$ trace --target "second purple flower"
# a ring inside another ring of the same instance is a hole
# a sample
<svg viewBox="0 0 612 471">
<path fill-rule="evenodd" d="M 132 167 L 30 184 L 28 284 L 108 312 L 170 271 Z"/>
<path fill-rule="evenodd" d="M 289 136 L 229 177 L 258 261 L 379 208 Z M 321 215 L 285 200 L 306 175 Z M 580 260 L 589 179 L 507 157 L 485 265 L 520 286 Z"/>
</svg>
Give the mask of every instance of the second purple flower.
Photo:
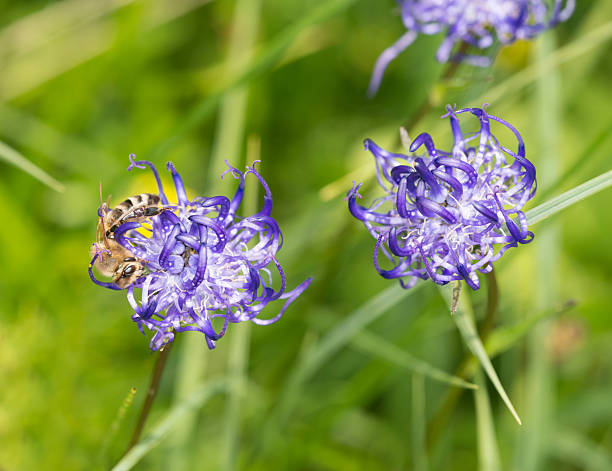
<svg viewBox="0 0 612 471">
<path fill-rule="evenodd" d="M 349 209 L 353 216 L 362 221 L 375 240 L 374 259 L 375 268 L 383 278 L 398 279 L 405 288 L 412 287 L 418 279 L 432 279 L 435 283 L 444 284 L 454 280 L 464 280 L 474 289 L 480 288 L 477 272 L 487 273 L 492 270 L 492 263 L 500 258 L 509 248 L 530 242 L 533 238 L 522 209 L 526 202 L 534 196 L 536 189 L 536 169 L 525 156 L 525 147 L 519 132 L 507 122 L 486 112 L 484 108 L 468 108 L 457 110 L 447 106 L 448 113 L 442 117 L 449 119 L 454 142 L 449 151 L 437 149 L 430 134 L 422 133 L 410 144 L 410 152 L 416 152 L 424 146 L 425 153 L 410 155 L 389 153 L 367 138 L 365 146 L 375 157 L 378 182 L 385 192 L 367 208 L 357 204 L 359 185 L 354 185 L 347 195 Z M 501 144 L 491 130 L 492 123 L 510 131 L 516 137 L 516 151 Z M 468 135 L 461 130 L 460 119 L 471 115 L 478 120 L 480 130 Z M 390 269 L 382 268 L 379 263 L 381 255 L 393 264 Z"/>
</svg>

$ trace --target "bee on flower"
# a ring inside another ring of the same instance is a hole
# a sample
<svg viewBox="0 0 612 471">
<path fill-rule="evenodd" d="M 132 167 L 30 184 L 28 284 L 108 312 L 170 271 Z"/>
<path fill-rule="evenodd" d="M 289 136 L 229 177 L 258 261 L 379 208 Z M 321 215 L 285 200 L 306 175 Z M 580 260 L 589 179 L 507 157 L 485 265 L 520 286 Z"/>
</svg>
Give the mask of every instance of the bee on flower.
<svg viewBox="0 0 612 471">
<path fill-rule="evenodd" d="M 144 334 L 144 327 L 154 333 L 149 345 L 152 350 L 158 350 L 173 340 L 176 332 L 197 331 L 203 333 L 209 348 L 214 348 L 217 340 L 225 334 L 229 323 L 249 321 L 263 326 L 278 321 L 287 308 L 308 286 L 313 279 L 308 279 L 292 290 L 287 291 L 285 274 L 275 256 L 282 245 L 282 235 L 278 224 L 272 216 L 272 197 L 269 187 L 254 166 L 248 167 L 244 173 L 228 165 L 228 171 L 239 183 L 232 199 L 222 196 L 188 198 L 181 178 L 171 162 L 167 164 L 175 185 L 177 202 L 171 204 L 165 193 L 157 170 L 151 162 L 136 160 L 132 153 L 128 169 L 150 167 L 158 184 L 157 211 L 139 211 L 140 217 L 124 216 L 121 224 L 113 228 L 111 248 L 115 246 L 139 268 L 138 277 L 130 278 L 131 283 L 105 282 L 94 277 L 93 268 L 99 258 L 112 257 L 113 253 L 101 243 L 94 244 L 93 257 L 89 267 L 89 275 L 94 283 L 110 289 L 127 289 L 127 299 L 133 311 L 132 319 Z M 260 212 L 240 218 L 237 214 L 244 195 L 245 177 L 252 174 L 264 188 L 264 204 Z M 270 302 L 282 299 L 286 301 L 277 314 L 270 318 L 262 318 L 262 311 Z M 274 269 L 278 273 L 280 288 L 272 288 Z"/>
</svg>

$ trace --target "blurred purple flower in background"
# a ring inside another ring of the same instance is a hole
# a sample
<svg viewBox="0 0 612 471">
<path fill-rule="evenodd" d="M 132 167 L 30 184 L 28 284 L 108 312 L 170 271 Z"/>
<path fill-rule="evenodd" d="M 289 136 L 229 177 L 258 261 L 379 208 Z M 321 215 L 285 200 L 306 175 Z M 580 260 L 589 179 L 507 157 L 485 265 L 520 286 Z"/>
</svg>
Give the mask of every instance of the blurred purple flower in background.
<svg viewBox="0 0 612 471">
<path fill-rule="evenodd" d="M 454 142 L 451 150 L 447 152 L 436 148 L 430 134 L 422 133 L 410 145 L 410 152 L 415 152 L 424 145 L 427 154 L 410 156 L 387 152 L 367 138 L 365 146 L 375 157 L 378 183 L 386 192 L 368 208 L 357 204 L 359 185 L 354 185 L 347 195 L 349 209 L 353 216 L 362 221 L 376 241 L 374 252 L 374 266 L 381 276 L 390 279 L 399 279 L 404 288 L 410 288 L 420 279 L 430 279 L 442 285 L 454 280 L 465 280 L 470 287 L 477 290 L 480 286 L 476 272 L 486 273 L 492 270 L 492 262 L 498 260 L 506 250 L 531 241 L 534 235 L 528 230 L 526 218 L 521 209 L 536 192 L 536 171 L 532 163 L 525 158 L 525 147 L 519 132 L 507 122 L 486 112 L 484 108 L 468 108 L 457 110 L 447 105 L 447 114 L 442 117 L 449 118 Z M 500 144 L 490 128 L 492 122 L 500 124 L 516 137 L 518 144 L 516 153 Z M 479 121 L 479 131 L 465 135 L 458 120 L 466 114 L 475 116 Z M 391 269 L 383 269 L 379 264 L 380 253 L 394 265 Z"/>
<path fill-rule="evenodd" d="M 461 42 L 479 49 L 486 49 L 493 45 L 496 39 L 503 44 L 509 44 L 519 39 L 529 39 L 560 22 L 567 20 L 574 10 L 575 0 L 396 0 L 401 8 L 401 16 L 407 32 L 380 55 L 375 65 L 368 91 L 370 95 L 375 94 L 379 87 L 385 70 L 389 64 L 394 59 L 415 40 L 418 34 L 434 35 L 445 31 L 445 38 L 437 51 L 436 58 L 439 62 L 460 61 L 479 66 L 489 66 L 490 58 L 485 55 L 470 55 L 454 50 L 456 45 Z"/>
<path fill-rule="evenodd" d="M 204 334 L 209 348 L 215 348 L 215 342 L 225 334 L 228 324 L 249 321 L 263 325 L 270 324 L 280 319 L 287 308 L 311 283 L 311 277 L 291 291 L 286 291 L 286 277 L 275 255 L 282 246 L 282 234 L 276 221 L 271 217 L 272 199 L 269 187 L 253 166 L 244 173 L 228 165 L 228 172 L 239 181 L 237 191 L 231 200 L 224 196 L 200 197 L 188 200 L 182 179 L 170 162 L 167 166 L 174 180 L 178 202 L 171 205 L 165 194 L 156 168 L 149 161 L 134 161 L 131 154 L 129 169 L 150 167 L 157 181 L 161 202 L 165 210 L 147 220 L 147 225 L 132 221 L 123 223 L 114 232 L 114 240 L 144 264 L 145 273 L 127 288 L 127 298 L 134 312 L 132 319 L 144 334 L 144 326 L 155 333 L 149 345 L 152 350 L 157 350 L 173 340 L 175 332 L 198 331 Z M 244 195 L 245 177 L 249 174 L 255 175 L 265 191 L 263 208 L 258 213 L 243 218 L 236 215 Z M 276 316 L 266 319 L 258 317 L 268 303 L 278 299 L 286 300 Z M 99 281 L 93 275 L 92 266 L 101 254 L 96 252 L 88 270 L 92 279 L 98 285 L 113 289 L 120 289 L 116 284 Z M 280 286 L 277 291 L 272 288 L 274 270 Z M 213 319 L 219 319 L 217 329 L 213 327 Z"/>
</svg>

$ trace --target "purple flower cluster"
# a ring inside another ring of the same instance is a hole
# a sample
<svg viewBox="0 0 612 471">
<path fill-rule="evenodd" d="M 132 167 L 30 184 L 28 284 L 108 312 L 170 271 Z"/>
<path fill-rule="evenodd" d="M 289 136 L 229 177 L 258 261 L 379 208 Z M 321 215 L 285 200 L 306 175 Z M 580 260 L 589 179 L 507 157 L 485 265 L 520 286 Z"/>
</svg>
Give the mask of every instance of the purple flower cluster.
<svg viewBox="0 0 612 471">
<path fill-rule="evenodd" d="M 160 198 L 165 210 L 146 221 L 146 225 L 134 221 L 126 222 L 114 231 L 114 239 L 145 265 L 145 274 L 127 288 L 127 298 L 134 312 L 132 319 L 144 334 L 144 327 L 154 332 L 150 345 L 151 350 L 157 350 L 173 340 L 175 332 L 198 331 L 204 334 L 209 348 L 215 348 L 215 342 L 225 334 L 228 324 L 249 321 L 263 326 L 279 320 L 287 308 L 310 284 L 310 278 L 291 291 L 286 291 L 286 278 L 276 256 L 282 244 L 282 234 L 276 221 L 271 217 L 272 197 L 269 187 L 252 165 L 243 173 L 230 166 L 228 172 L 240 182 L 232 200 L 224 196 L 188 198 L 181 178 L 171 163 L 166 166 L 172 175 L 178 200 L 176 204 L 170 204 L 165 194 L 156 168 L 149 161 L 134 161 L 131 154 L 129 169 L 149 167 L 153 172 L 158 184 Z M 265 191 L 263 208 L 255 214 L 242 218 L 235 215 L 243 199 L 245 177 L 249 174 L 255 175 Z M 285 303 L 276 316 L 266 319 L 258 317 L 268 302 L 285 298 Z M 92 266 L 100 254 L 96 253 L 90 265 L 89 272 L 93 281 L 106 288 L 119 289 L 116 285 L 97 280 L 93 275 Z M 280 285 L 278 291 L 272 288 L 274 269 L 279 273 Z"/>
<path fill-rule="evenodd" d="M 362 221 L 376 241 L 374 252 L 374 266 L 382 277 L 390 279 L 399 279 L 404 288 L 411 288 L 418 279 L 431 279 L 439 285 L 455 280 L 465 280 L 472 289 L 479 289 L 479 282 L 476 272 L 486 273 L 492 270 L 492 263 L 500 258 L 506 250 L 531 241 L 534 235 L 528 230 L 526 218 L 521 209 L 536 192 L 536 169 L 525 156 L 525 147 L 519 132 L 507 122 L 479 108 L 456 109 L 448 106 L 445 118 L 449 118 L 454 142 L 451 150 L 447 152 L 436 148 L 430 134 L 422 133 L 409 146 L 412 154 L 424 145 L 426 155 L 407 155 L 391 153 L 379 147 L 369 139 L 365 141 L 365 148 L 373 154 L 376 162 L 378 182 L 386 193 L 368 208 L 357 204 L 359 185 L 354 185 L 347 195 L 349 209 L 353 216 Z M 516 152 L 500 144 L 491 130 L 491 123 L 497 123 L 513 133 L 519 143 Z M 474 115 L 479 121 L 479 131 L 464 135 L 458 118 Z M 383 269 L 379 264 L 380 253 L 393 264 L 392 269 Z"/>
<path fill-rule="evenodd" d="M 389 63 L 393 60 L 417 38 L 418 34 L 434 35 L 444 31 L 446 35 L 435 56 L 439 62 L 458 61 L 466 62 L 479 66 L 488 66 L 491 60 L 486 56 L 464 54 L 454 50 L 459 42 L 482 50 L 491 47 L 497 38 L 501 44 L 509 44 L 519 39 L 530 39 L 547 29 L 569 18 L 574 9 L 575 0 L 397 0 L 401 9 L 401 16 L 407 32 L 379 56 L 374 69 L 368 91 L 372 96 L 378 90 L 385 70 Z"/>
</svg>

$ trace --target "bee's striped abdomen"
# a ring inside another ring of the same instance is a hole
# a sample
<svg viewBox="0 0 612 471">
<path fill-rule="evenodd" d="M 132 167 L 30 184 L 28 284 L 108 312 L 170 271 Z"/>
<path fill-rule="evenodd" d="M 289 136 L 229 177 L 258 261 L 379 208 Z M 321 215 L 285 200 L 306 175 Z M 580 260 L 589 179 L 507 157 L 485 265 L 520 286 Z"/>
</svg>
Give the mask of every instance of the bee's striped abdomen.
<svg viewBox="0 0 612 471">
<path fill-rule="evenodd" d="M 109 236 L 122 224 L 126 222 L 133 221 L 138 222 L 144 220 L 145 218 L 155 216 L 164 210 L 160 204 L 161 200 L 158 194 L 144 193 L 137 195 L 131 196 L 118 205 L 107 214 L 105 224 L 107 228 L 106 234 Z"/>
</svg>

